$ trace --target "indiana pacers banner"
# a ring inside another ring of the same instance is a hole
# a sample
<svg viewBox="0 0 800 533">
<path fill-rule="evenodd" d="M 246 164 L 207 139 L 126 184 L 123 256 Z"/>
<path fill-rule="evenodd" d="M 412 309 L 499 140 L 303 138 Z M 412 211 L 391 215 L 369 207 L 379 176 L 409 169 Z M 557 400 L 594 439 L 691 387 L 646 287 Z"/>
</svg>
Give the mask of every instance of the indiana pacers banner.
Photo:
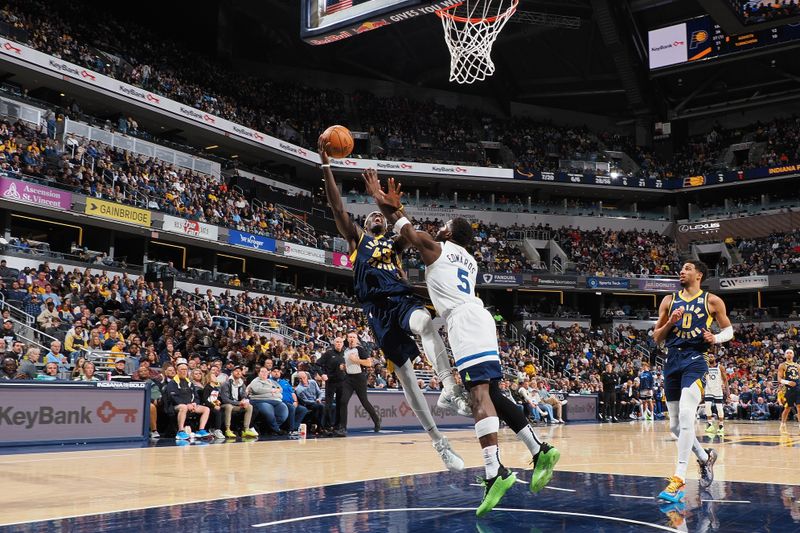
<svg viewBox="0 0 800 533">
<path fill-rule="evenodd" d="M 89 215 L 145 226 L 151 226 L 151 213 L 147 210 L 88 197 L 86 202 L 85 213 Z"/>
</svg>

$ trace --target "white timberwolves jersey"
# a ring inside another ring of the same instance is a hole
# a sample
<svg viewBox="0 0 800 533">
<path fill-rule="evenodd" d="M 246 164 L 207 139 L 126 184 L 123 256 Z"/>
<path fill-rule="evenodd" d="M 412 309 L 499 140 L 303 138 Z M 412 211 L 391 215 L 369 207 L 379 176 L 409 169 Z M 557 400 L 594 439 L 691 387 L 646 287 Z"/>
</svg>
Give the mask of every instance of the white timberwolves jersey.
<svg viewBox="0 0 800 533">
<path fill-rule="evenodd" d="M 455 309 L 466 304 L 476 304 L 483 308 L 483 301 L 475 296 L 475 288 L 478 272 L 477 262 L 463 247 L 449 241 L 441 243 L 442 251 L 440 257 L 432 264 L 427 267 L 425 276 L 429 295 L 438 314 L 445 318 Z"/>
<path fill-rule="evenodd" d="M 722 375 L 719 366 L 714 367 L 709 367 L 706 379 L 706 388 L 705 395 L 708 396 L 717 398 L 723 396 L 722 383 Z"/>
</svg>

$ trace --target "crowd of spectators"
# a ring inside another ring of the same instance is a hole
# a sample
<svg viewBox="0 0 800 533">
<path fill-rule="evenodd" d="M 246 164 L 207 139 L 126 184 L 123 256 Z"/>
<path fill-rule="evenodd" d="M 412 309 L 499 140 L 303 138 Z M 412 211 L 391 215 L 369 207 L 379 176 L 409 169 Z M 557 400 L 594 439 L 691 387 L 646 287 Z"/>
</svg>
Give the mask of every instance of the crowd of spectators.
<svg viewBox="0 0 800 533">
<path fill-rule="evenodd" d="M 562 247 L 568 258 L 575 266 L 576 273 L 594 276 L 667 275 L 677 275 L 680 270 L 678 255 L 674 242 L 667 236 L 651 231 L 605 231 L 598 228 L 590 231 L 571 228 L 559 228 L 554 231 L 554 238 Z"/>
<path fill-rule="evenodd" d="M 781 233 L 774 233 L 765 238 L 757 239 L 737 239 L 735 246 L 740 255 L 742 262 L 730 266 L 727 272 L 728 276 L 741 276 L 791 273 L 800 271 L 800 229 L 791 232 Z"/>
<path fill-rule="evenodd" d="M 799 160 L 797 137 L 800 133 L 797 116 L 725 130 L 717 124 L 711 131 L 692 137 L 666 159 L 638 146 L 630 136 L 609 132 L 593 132 L 585 127 L 562 127 L 527 118 L 501 119 L 473 110 L 450 108 L 431 101 L 417 101 L 402 97 L 379 97 L 361 90 L 348 95 L 338 90 L 270 80 L 233 71 L 150 30 L 72 2 L 51 6 L 39 0 L 28 2 L 8 0 L 0 14 L 1 30 L 37 49 L 208 112 L 314 150 L 317 136 L 329 123 L 346 122 L 370 134 L 371 142 L 359 150 L 372 157 L 492 165 L 500 161 L 490 161 L 479 141 L 499 141 L 511 149 L 521 172 L 557 170 L 564 159 L 605 163 L 603 172 L 620 171 L 605 151 L 624 151 L 640 166 L 634 175 L 664 178 L 689 176 L 712 170 L 723 164 L 720 157 L 730 144 L 749 140 L 766 144 L 763 153 L 734 157 L 733 168 L 773 165 Z M 118 124 L 126 131 L 136 130 L 135 120 L 123 116 Z"/>
<path fill-rule="evenodd" d="M 240 429 L 245 437 L 259 433 L 248 424 L 256 412 L 259 430 L 282 435 L 294 431 L 309 411 L 313 430 L 322 434 L 335 423 L 335 415 L 321 406 L 326 376 L 315 363 L 336 338 L 353 331 L 375 362 L 367 377 L 370 389 L 399 389 L 372 337 L 359 308 L 222 291 L 167 292 L 160 282 L 146 282 L 144 278 L 51 267 L 45 262 L 38 269 L 26 268 L 10 279 L 8 266 L 0 264 L 1 290 L 6 301 L 19 306 L 36 320 L 28 325 L 22 317 L 4 309 L 0 343 L 2 379 L 72 379 L 95 381 L 106 372 L 112 379 L 149 381 L 157 400 L 153 431 L 178 431 L 170 417 L 178 414 L 169 397 L 189 392 L 169 391 L 163 386 L 184 375 L 198 403 L 208 408 L 208 416 L 198 410 L 198 434 L 207 425 L 212 434 L 231 437 L 231 414 L 248 415 Z M 559 423 L 563 393 L 602 393 L 603 371 L 609 363 L 618 378 L 616 414 L 637 418 L 643 416 L 638 399 L 639 377 L 645 364 L 653 364 L 660 353 L 647 331 L 621 325 L 612 330 L 533 323 L 514 341 L 499 328 L 501 358 L 507 380 L 503 386 L 534 422 Z M 798 328 L 787 322 L 764 326 L 739 325 L 733 341 L 717 348 L 717 357 L 727 372 L 730 392 L 727 402 L 730 417 L 750 418 L 763 403 L 773 419 L 780 410 L 774 380 L 785 349 L 798 341 Z M 238 392 L 230 408 L 224 407 L 232 392 L 223 387 L 229 379 L 265 386 L 274 381 L 272 404 L 254 395 L 250 412 Z M 664 412 L 662 369 L 655 365 L 656 418 Z M 427 390 L 439 390 L 438 381 L 427 379 L 418 384 Z M 33 338 L 50 347 L 46 354 L 29 342 Z M 422 358 L 414 366 L 422 372 L 430 370 Z M 539 360 L 548 362 L 543 370 Z"/>
<path fill-rule="evenodd" d="M 482 222 L 473 221 L 474 243 L 471 251 L 481 272 L 503 272 L 520 273 L 526 271 L 541 270 L 537 266 L 532 264 L 516 243 L 509 240 L 508 233 L 520 229 L 515 226 L 504 228 L 494 224 L 486 224 Z M 406 268 L 415 268 L 424 270 L 425 266 L 418 251 L 412 248 L 404 253 L 403 260 Z M 427 220 L 412 220 L 416 227 L 435 236 L 446 221 L 425 219 Z"/>
</svg>

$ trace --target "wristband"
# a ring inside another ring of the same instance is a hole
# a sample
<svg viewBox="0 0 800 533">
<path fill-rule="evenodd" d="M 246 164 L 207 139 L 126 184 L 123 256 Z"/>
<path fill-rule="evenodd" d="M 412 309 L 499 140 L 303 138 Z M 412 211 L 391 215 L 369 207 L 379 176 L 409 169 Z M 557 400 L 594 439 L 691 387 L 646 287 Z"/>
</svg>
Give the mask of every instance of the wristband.
<svg viewBox="0 0 800 533">
<path fill-rule="evenodd" d="M 788 386 L 790 382 L 790 381 L 785 379 L 781 379 L 780 382 L 783 386 L 784 385 Z"/>
<path fill-rule="evenodd" d="M 728 326 L 720 331 L 720 333 L 714 336 L 714 342 L 717 344 L 723 343 L 729 341 L 733 338 L 733 330 L 732 326 Z"/>
<path fill-rule="evenodd" d="M 400 234 L 403 227 L 412 223 L 404 216 L 397 220 L 394 225 L 394 232 L 399 235 Z"/>
<path fill-rule="evenodd" d="M 322 164 L 321 163 L 320 168 L 329 168 L 332 166 L 329 164 Z"/>
</svg>

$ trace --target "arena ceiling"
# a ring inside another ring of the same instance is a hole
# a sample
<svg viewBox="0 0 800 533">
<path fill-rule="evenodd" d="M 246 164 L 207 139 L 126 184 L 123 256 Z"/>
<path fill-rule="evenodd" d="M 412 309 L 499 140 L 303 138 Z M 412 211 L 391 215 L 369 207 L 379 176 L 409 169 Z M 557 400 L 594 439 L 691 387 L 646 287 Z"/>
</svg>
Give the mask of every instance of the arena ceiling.
<svg viewBox="0 0 800 533">
<path fill-rule="evenodd" d="M 706 14 L 699 0 L 521 0 L 519 11 L 529 13 L 528 22 L 510 22 L 503 31 L 492 53 L 498 70 L 488 81 L 456 90 L 492 97 L 505 107 L 510 101 L 603 114 L 622 122 L 637 119 L 662 120 L 726 112 L 736 108 L 800 99 L 800 55 L 791 46 L 761 54 L 742 54 L 727 60 L 713 60 L 691 68 L 677 68 L 652 76 L 647 66 L 647 30 Z M 314 47 L 299 39 L 299 0 L 234 1 L 207 3 L 208 8 L 197 12 L 196 5 L 181 1 L 168 6 L 145 0 L 154 9 L 171 11 L 164 17 L 142 19 L 145 23 L 163 27 L 194 48 L 219 55 L 224 60 L 244 60 L 264 63 L 271 68 L 298 67 L 389 81 L 405 85 L 450 90 L 455 87 L 446 80 L 449 59 L 439 20 L 433 16 L 420 17 L 329 45 Z M 178 18 L 194 5 L 192 18 Z M 186 21 L 188 26 L 175 28 L 175 19 Z M 122 12 L 128 8 L 123 2 L 112 8 Z"/>
</svg>

